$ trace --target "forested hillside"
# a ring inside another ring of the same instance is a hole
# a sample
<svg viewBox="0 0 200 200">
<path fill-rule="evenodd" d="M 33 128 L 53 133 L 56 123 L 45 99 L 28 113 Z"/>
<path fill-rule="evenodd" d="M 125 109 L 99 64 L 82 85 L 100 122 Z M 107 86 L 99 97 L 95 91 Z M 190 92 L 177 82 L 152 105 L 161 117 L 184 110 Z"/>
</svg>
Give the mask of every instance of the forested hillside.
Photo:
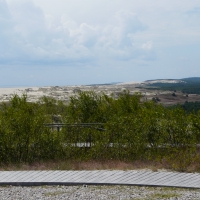
<svg viewBox="0 0 200 200">
<path fill-rule="evenodd" d="M 200 94 L 200 79 L 199 77 L 196 77 L 192 78 L 188 78 L 180 79 L 178 83 L 162 83 L 160 82 L 156 83 L 152 83 L 146 86 L 150 86 L 149 89 L 151 89 L 151 90 L 156 88 L 157 89 L 163 90 L 180 91 L 187 94 Z"/>
</svg>

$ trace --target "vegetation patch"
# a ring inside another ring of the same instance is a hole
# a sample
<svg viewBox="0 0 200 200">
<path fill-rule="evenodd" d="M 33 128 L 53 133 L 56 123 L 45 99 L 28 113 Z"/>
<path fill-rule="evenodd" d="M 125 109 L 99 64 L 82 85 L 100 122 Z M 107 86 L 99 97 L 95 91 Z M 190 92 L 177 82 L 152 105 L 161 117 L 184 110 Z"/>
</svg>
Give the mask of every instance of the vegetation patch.
<svg viewBox="0 0 200 200">
<path fill-rule="evenodd" d="M 0 108 L 0 164 L 2 167 L 6 165 L 11 166 L 13 165 L 21 167 L 23 165 L 30 166 L 34 166 L 34 163 L 54 163 L 52 166 L 58 169 L 65 169 L 69 168 L 80 169 L 85 168 L 84 163 L 90 163 L 92 168 L 98 168 L 95 163 L 101 162 L 101 168 L 112 167 L 112 161 L 117 162 L 125 168 L 133 168 L 128 163 L 133 163 L 137 161 L 144 163 L 151 162 L 164 163 L 168 168 L 180 171 L 186 171 L 194 165 L 199 166 L 199 150 L 197 145 L 200 141 L 200 113 L 189 113 L 180 107 L 168 108 L 153 101 L 141 101 L 142 96 L 140 94 L 130 95 L 129 91 L 125 91 L 116 99 L 103 94 L 98 94 L 94 92 L 83 92 L 79 91 L 76 96 L 71 97 L 69 104 L 48 97 L 44 97 L 35 103 L 28 103 L 26 95 L 20 96 L 14 94 L 9 103 L 1 103 Z M 57 124 L 55 123 L 69 124 L 62 127 L 59 132 L 56 128 L 47 126 L 44 124 Z M 77 163 L 72 165 L 73 160 Z"/>
<path fill-rule="evenodd" d="M 56 191 L 54 192 L 50 192 L 43 194 L 46 196 L 56 196 L 61 195 L 66 193 L 67 192 L 60 191 Z"/>
<path fill-rule="evenodd" d="M 150 196 L 149 198 L 152 199 L 159 199 L 157 198 L 162 199 L 167 199 L 174 198 L 178 198 L 181 196 L 179 194 L 171 192 L 167 192 L 169 193 L 156 193 Z"/>
</svg>

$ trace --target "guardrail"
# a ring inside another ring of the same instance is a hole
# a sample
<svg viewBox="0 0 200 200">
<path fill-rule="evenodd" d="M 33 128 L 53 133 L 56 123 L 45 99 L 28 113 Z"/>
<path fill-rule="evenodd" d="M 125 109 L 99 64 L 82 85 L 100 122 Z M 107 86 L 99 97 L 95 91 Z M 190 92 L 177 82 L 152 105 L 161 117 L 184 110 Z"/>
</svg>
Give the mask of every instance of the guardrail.
<svg viewBox="0 0 200 200">
<path fill-rule="evenodd" d="M 53 128 L 57 128 L 55 129 L 59 132 L 62 127 L 78 127 L 89 128 L 93 128 L 97 130 L 104 131 L 106 130 L 103 128 L 102 128 L 104 125 L 104 123 L 73 123 L 75 124 L 67 123 L 46 123 L 48 124 L 44 124 L 44 126 L 49 127 L 53 129 Z"/>
<path fill-rule="evenodd" d="M 101 131 L 106 131 L 106 129 L 104 127 L 105 124 L 103 123 L 73 123 L 75 124 L 67 123 L 48 123 L 43 125 L 50 128 L 52 128 L 52 130 L 57 130 L 57 132 L 60 132 L 61 128 L 64 127 L 73 127 L 86 128 L 90 128 L 95 129 Z M 89 133 L 87 139 L 87 141 L 78 141 L 74 143 L 66 144 L 65 143 L 66 147 L 68 145 L 75 147 L 91 147 L 95 145 L 94 141 L 92 139 L 92 135 L 93 134 Z M 128 144 L 120 144 L 111 142 L 105 145 L 108 147 L 116 147 L 118 146 L 123 147 L 127 147 L 130 145 Z M 174 147 L 174 144 L 165 144 L 161 145 L 159 145 L 155 148 L 161 148 Z M 153 145 L 149 144 L 145 147 L 149 148 L 153 148 Z M 185 144 L 180 144 L 177 146 L 182 147 L 188 146 Z M 200 144 L 196 144 L 196 147 L 199 148 L 200 148 Z"/>
<path fill-rule="evenodd" d="M 68 127 L 66 128 L 70 127 L 69 128 L 73 127 L 78 128 L 86 128 L 95 129 L 99 131 L 105 131 L 104 127 L 104 123 L 73 123 L 75 124 L 67 123 L 48 123 L 43 125 L 50 128 L 53 130 L 57 130 L 57 132 L 60 132 L 61 128 Z M 80 141 L 75 143 L 69 144 L 75 147 L 91 147 L 93 146 L 92 139 L 92 135 L 90 132 L 87 137 L 86 141 L 82 142 Z M 79 134 L 78 132 L 77 137 Z M 67 145 L 66 143 L 65 145 Z"/>
</svg>

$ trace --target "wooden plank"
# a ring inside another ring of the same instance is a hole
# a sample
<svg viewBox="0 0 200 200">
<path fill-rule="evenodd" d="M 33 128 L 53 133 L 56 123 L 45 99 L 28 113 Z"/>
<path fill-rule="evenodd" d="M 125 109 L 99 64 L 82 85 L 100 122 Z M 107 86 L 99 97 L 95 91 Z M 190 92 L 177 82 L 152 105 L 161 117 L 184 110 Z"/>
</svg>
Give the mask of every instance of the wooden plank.
<svg viewBox="0 0 200 200">
<path fill-rule="evenodd" d="M 57 171 L 41 171 L 38 173 L 33 174 L 33 176 L 26 180 L 22 180 L 28 182 L 47 182 L 52 180 L 50 179 L 54 179 L 53 178 L 58 176 L 58 174 L 59 176 L 61 171 L 55 170 Z"/>
<path fill-rule="evenodd" d="M 0 185 L 21 185 L 25 186 L 42 185 L 46 184 L 47 185 L 73 185 L 82 184 L 99 185 L 97 184 L 106 185 L 118 184 L 121 185 L 129 185 L 152 186 L 179 187 L 190 188 L 200 188 L 200 174 L 195 173 L 188 173 L 166 172 L 149 172 L 127 171 L 114 170 L 112 171 L 107 170 L 81 171 L 61 171 L 58 170 L 54 171 L 0 171 Z"/>
</svg>

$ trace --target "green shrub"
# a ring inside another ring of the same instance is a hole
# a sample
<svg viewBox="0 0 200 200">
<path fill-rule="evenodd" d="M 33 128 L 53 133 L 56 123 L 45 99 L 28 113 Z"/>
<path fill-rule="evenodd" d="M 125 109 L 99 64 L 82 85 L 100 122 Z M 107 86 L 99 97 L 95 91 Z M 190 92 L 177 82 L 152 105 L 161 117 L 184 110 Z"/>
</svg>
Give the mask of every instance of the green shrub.
<svg viewBox="0 0 200 200">
<path fill-rule="evenodd" d="M 194 160 L 197 154 L 196 149 L 196 145 L 200 140 L 200 113 L 187 114 L 181 107 L 177 107 L 169 109 L 152 101 L 141 103 L 141 94 L 130 95 L 128 91 L 124 91 L 116 100 L 104 94 L 99 95 L 93 92 L 82 92 L 80 91 L 77 96 L 71 97 L 69 104 L 47 97 L 43 97 L 39 102 L 35 103 L 27 102 L 27 95 L 20 96 L 14 94 L 8 104 L 2 103 L 0 109 L 0 163 L 11 163 L 30 162 L 57 159 L 81 159 L 85 160 L 90 159 L 113 159 L 134 161 L 138 159 L 167 160 L 174 169 L 185 170 Z M 60 122 L 71 123 L 71 126 L 63 127 L 60 132 L 54 131 L 43 124 L 48 123 L 62 123 Z M 104 123 L 104 125 L 86 127 L 80 126 L 75 126 L 81 123 Z M 88 143 L 91 144 L 90 148 L 87 147 Z"/>
<path fill-rule="evenodd" d="M 55 157 L 60 146 L 60 142 L 56 134 L 49 129 L 45 128 L 44 124 L 46 121 L 45 113 L 43 113 L 38 103 L 28 103 L 26 94 L 21 97 L 15 94 L 10 101 L 9 105 L 4 103 L 1 105 L 0 118 L 0 156 L 0 162 L 17 162 L 15 163 L 24 162 L 32 162 L 40 159 L 55 158 Z"/>
</svg>

